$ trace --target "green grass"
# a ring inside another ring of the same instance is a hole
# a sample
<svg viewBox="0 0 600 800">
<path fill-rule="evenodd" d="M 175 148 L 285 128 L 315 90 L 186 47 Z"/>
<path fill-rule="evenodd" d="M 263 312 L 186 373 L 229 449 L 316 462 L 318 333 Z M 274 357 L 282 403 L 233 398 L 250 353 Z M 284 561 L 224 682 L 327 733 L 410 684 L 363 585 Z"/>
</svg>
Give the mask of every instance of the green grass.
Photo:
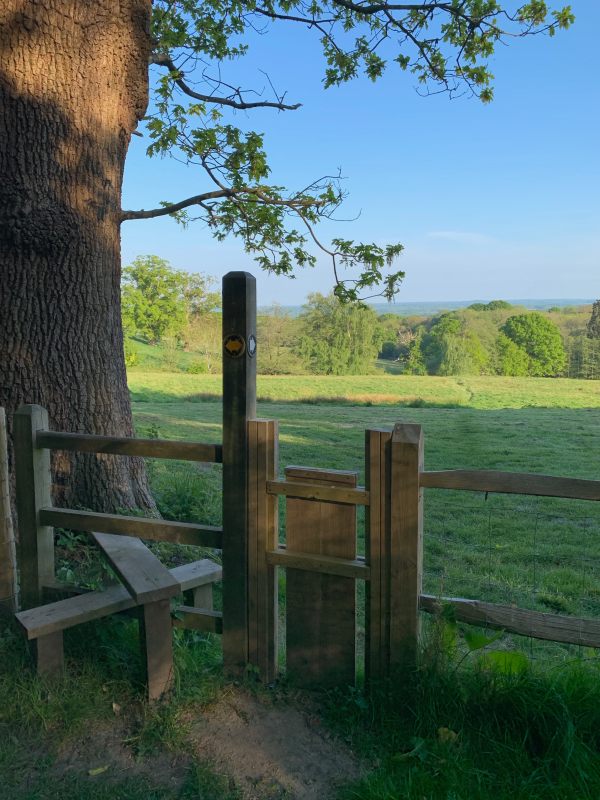
<svg viewBox="0 0 600 800">
<path fill-rule="evenodd" d="M 426 623 L 429 639 L 419 671 L 386 688 L 372 705 L 355 689 L 346 689 L 328 698 L 327 724 L 375 766 L 360 783 L 342 789 L 337 800 L 522 800 L 591 800 L 600 796 L 600 663 L 594 651 L 503 636 L 495 647 L 527 655 L 527 668 L 517 674 L 494 671 L 475 653 L 459 664 L 466 648 L 463 632 L 453 653 L 444 651 L 439 634 L 440 622 Z M 280 463 L 357 470 L 364 481 L 364 428 L 389 426 L 399 421 L 420 423 L 425 431 L 425 460 L 427 469 L 487 468 L 595 478 L 600 476 L 600 383 L 588 381 L 488 378 L 444 378 L 377 375 L 346 378 L 276 376 L 259 378 L 259 415 L 280 420 Z M 190 632 L 175 631 L 176 687 L 170 702 L 150 711 L 141 702 L 141 667 L 134 623 L 116 618 L 79 627 L 66 636 L 68 678 L 48 684 L 32 675 L 22 639 L 9 625 L 0 631 L 0 795 L 15 800 L 143 800 L 237 800 L 237 794 L 205 764 L 191 760 L 178 787 L 162 785 L 150 767 L 135 779 L 108 772 L 90 776 L 87 762 L 70 771 L 61 767 L 60 753 L 91 730 L 121 726 L 121 743 L 142 766 L 166 749 L 176 755 L 186 752 L 187 720 L 221 690 L 219 640 Z M 425 500 L 425 589 L 434 593 L 475 597 L 563 613 L 600 616 L 600 504 L 536 498 L 495 496 L 427 490 Z M 130 381 L 137 434 L 210 442 L 221 440 L 220 377 L 161 372 L 147 373 L 132 369 Z M 167 517 L 220 523 L 220 468 L 156 460 L 150 463 L 150 478 L 161 511 Z M 73 562 L 72 547 L 91 586 L 102 578 L 89 554 L 65 534 L 60 546 L 65 570 Z M 186 557 L 184 548 L 160 551 L 167 561 Z M 116 721 L 113 702 L 122 710 Z"/>
<path fill-rule="evenodd" d="M 598 382 L 534 379 L 477 378 L 466 382 L 448 378 L 376 378 L 359 376 L 355 378 L 263 378 L 259 383 L 259 396 L 271 396 L 258 402 L 258 415 L 280 420 L 280 463 L 357 470 L 364 481 L 364 430 L 369 427 L 390 426 L 399 421 L 421 423 L 425 436 L 425 464 L 427 469 L 492 469 L 532 472 L 594 479 L 600 477 L 600 387 Z M 541 498 L 427 490 L 425 498 L 424 591 L 508 603 L 549 611 L 594 616 L 600 613 L 600 510 L 598 504 Z M 154 375 L 138 376 L 134 373 L 130 382 L 138 434 L 157 428 L 161 437 L 206 441 L 221 441 L 221 406 L 218 398 L 192 402 L 219 392 L 219 379 L 211 376 Z M 429 397 L 429 405 L 366 405 L 397 384 L 405 388 L 405 396 Z M 211 472 L 212 501 L 196 504 L 195 518 L 218 523 L 218 473 Z M 206 490 L 207 476 L 182 465 L 189 497 Z M 334 396 L 352 384 L 361 401 L 314 405 L 315 397 Z M 166 481 L 173 483 L 172 467 L 157 465 L 153 475 L 160 496 Z M 465 392 L 462 404 L 455 404 L 459 390 Z"/>
</svg>

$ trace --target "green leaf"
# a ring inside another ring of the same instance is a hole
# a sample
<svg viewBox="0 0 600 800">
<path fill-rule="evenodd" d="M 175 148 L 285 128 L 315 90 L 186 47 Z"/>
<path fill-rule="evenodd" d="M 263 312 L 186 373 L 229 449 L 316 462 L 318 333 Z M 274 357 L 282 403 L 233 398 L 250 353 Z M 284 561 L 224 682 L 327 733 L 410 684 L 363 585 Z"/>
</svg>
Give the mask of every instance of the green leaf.
<svg viewBox="0 0 600 800">
<path fill-rule="evenodd" d="M 490 636 L 481 633 L 473 630 L 466 630 L 464 633 L 464 638 L 470 652 L 482 649 L 499 640 L 505 632 L 501 630 Z"/>
</svg>

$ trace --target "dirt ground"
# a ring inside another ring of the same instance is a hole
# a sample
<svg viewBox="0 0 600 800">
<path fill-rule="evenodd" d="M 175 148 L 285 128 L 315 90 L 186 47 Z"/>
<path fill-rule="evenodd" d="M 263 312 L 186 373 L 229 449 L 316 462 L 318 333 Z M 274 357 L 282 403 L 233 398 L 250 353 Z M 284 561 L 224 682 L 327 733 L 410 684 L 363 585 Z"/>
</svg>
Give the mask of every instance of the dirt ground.
<svg viewBox="0 0 600 800">
<path fill-rule="evenodd" d="M 191 737 L 196 754 L 200 759 L 209 761 L 217 771 L 229 775 L 248 800 L 288 800 L 325 800 L 332 797 L 336 786 L 356 779 L 360 776 L 360 764 L 348 748 L 328 735 L 311 708 L 300 709 L 286 703 L 274 703 L 266 698 L 254 696 L 234 688 L 223 695 L 217 704 L 208 709 L 207 713 L 193 722 Z"/>
<path fill-rule="evenodd" d="M 228 687 L 217 702 L 200 712 L 191 712 L 185 721 L 188 727 L 188 743 L 180 753 L 155 753 L 148 759 L 136 759 L 128 742 L 128 725 L 125 719 L 115 719 L 112 725 L 100 727 L 61 750 L 53 769 L 54 774 L 82 773 L 109 783 L 136 776 L 147 778 L 154 786 L 174 789 L 182 784 L 192 758 L 205 763 L 215 772 L 228 778 L 231 786 L 238 789 L 245 800 L 326 800 L 335 796 L 335 787 L 356 779 L 362 774 L 359 761 L 345 745 L 327 733 L 314 709 L 307 704 L 275 699 L 266 694 L 252 694 L 238 687 Z"/>
</svg>

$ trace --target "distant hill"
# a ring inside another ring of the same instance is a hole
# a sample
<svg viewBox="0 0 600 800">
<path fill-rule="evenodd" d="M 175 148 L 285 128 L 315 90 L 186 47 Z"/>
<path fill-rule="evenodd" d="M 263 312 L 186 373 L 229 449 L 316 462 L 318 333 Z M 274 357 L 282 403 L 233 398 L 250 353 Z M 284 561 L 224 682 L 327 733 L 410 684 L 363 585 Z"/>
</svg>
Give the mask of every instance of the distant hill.
<svg viewBox="0 0 600 800">
<path fill-rule="evenodd" d="M 445 310 L 450 311 L 466 307 L 476 302 L 488 302 L 488 299 L 471 299 L 473 300 L 451 301 L 397 302 L 389 303 L 375 303 L 369 304 L 378 314 L 393 313 L 403 316 L 431 316 Z M 516 306 L 523 306 L 528 309 L 542 311 L 554 307 L 580 306 L 592 304 L 595 300 L 588 298 L 577 298 L 573 299 L 511 299 L 507 301 Z M 281 308 L 294 317 L 300 314 L 303 306 L 295 305 L 285 305 Z M 259 313 L 267 311 L 269 307 L 263 306 L 259 308 Z"/>
</svg>

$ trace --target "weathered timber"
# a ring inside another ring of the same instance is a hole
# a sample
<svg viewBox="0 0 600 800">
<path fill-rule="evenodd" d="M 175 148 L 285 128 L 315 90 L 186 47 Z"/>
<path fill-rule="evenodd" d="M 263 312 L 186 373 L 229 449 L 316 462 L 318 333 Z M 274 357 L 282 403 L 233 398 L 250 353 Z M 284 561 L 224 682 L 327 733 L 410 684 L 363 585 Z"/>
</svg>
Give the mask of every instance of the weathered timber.
<svg viewBox="0 0 600 800">
<path fill-rule="evenodd" d="M 288 561 L 286 575 L 286 617 L 287 671 L 302 686 L 329 686 L 353 684 L 355 680 L 355 639 L 356 585 L 354 577 L 315 573 L 290 567 L 289 560 L 294 558 L 294 553 L 307 554 L 320 558 L 324 567 L 323 557 L 353 562 L 356 557 L 356 505 L 317 501 L 287 497 L 287 551 L 274 556 Z M 297 483 L 309 482 L 312 492 L 321 481 L 325 489 L 338 485 L 340 492 L 350 492 L 357 482 L 357 473 L 318 470 L 314 472 L 305 468 L 286 468 L 286 481 Z"/>
<path fill-rule="evenodd" d="M 223 594 L 223 647 L 224 667 L 231 673 L 241 674 L 248 662 L 249 651 L 248 562 L 248 420 L 256 417 L 256 280 L 247 272 L 230 272 L 223 277 L 223 488 L 222 496 L 223 510 L 223 569 L 224 573 Z"/>
<path fill-rule="evenodd" d="M 135 600 L 123 585 L 117 584 L 102 590 L 89 592 L 17 613 L 16 617 L 26 634 L 30 641 L 80 624 L 136 607 Z M 223 578 L 221 567 L 207 559 L 173 568 L 170 572 L 179 584 L 181 591 L 191 590 L 198 586 L 211 584 Z"/>
<path fill-rule="evenodd" d="M 422 594 L 419 603 L 421 610 L 433 614 L 439 613 L 445 605 L 452 605 L 457 621 L 479 626 L 501 629 L 507 632 L 540 639 L 591 647 L 600 647 L 600 620 L 578 618 L 529 610 L 510 606 L 460 598 L 440 597 Z"/>
<path fill-rule="evenodd" d="M 283 495 L 289 498 L 293 498 L 352 505 L 369 505 L 369 493 L 361 488 L 350 488 L 346 482 L 338 486 L 329 481 L 329 485 L 324 482 L 322 486 L 314 481 L 320 480 L 319 475 L 312 479 L 310 484 L 299 481 L 300 475 L 291 480 L 268 480 L 267 485 L 267 492 L 276 495 Z M 302 472 L 309 472 L 308 468 L 303 468 Z M 328 474 L 324 469 L 317 472 Z"/>
<path fill-rule="evenodd" d="M 278 505 L 276 497 L 267 493 L 266 482 L 275 477 L 278 471 L 278 423 L 271 420 L 250 420 L 248 424 L 249 450 L 249 484 L 248 559 L 249 625 L 249 662 L 257 668 L 260 678 L 266 683 L 273 681 L 277 673 L 277 579 L 276 568 L 268 559 L 267 552 L 278 547 Z"/>
<path fill-rule="evenodd" d="M 286 548 L 278 548 L 267 552 L 266 559 L 269 564 L 275 565 L 287 568 L 329 575 L 335 575 L 357 579 L 370 580 L 370 569 L 362 559 L 346 559 L 320 555 L 312 553 L 306 553 L 291 551 Z"/>
<path fill-rule="evenodd" d="M 42 583 L 54 579 L 54 551 L 53 532 L 49 524 L 40 520 L 39 511 L 42 507 L 51 505 L 51 480 L 49 451 L 35 448 L 35 440 L 38 432 L 48 428 L 48 415 L 45 409 L 37 405 L 23 405 L 14 415 L 14 446 L 16 481 L 16 500 L 19 536 L 20 600 L 21 608 L 30 608 L 39 604 L 42 599 Z"/>
<path fill-rule="evenodd" d="M 16 611 L 17 601 L 17 583 L 15 541 L 10 499 L 6 417 L 4 408 L 0 408 L 0 608 L 10 613 Z"/>
<path fill-rule="evenodd" d="M 102 436 L 85 434 L 44 431 L 37 434 L 35 445 L 39 448 L 55 449 L 73 452 L 101 453 L 117 455 L 184 460 L 219 464 L 222 460 L 222 446 L 218 444 L 209 444 L 171 440 L 164 440 Z"/>
<path fill-rule="evenodd" d="M 175 616 L 173 620 L 173 626 L 179 628 L 195 630 L 212 633 L 222 633 L 223 627 L 223 618 L 222 613 L 208 608 L 202 608 L 186 606 L 181 605 L 175 609 Z"/>
<path fill-rule="evenodd" d="M 89 532 L 94 531 L 119 535 L 137 537 L 148 540 L 167 541 L 175 543 L 216 548 L 222 548 L 222 528 L 148 518 L 109 514 L 48 507 L 39 509 L 39 518 L 42 525 L 58 527 Z"/>
<path fill-rule="evenodd" d="M 423 522 L 422 491 L 419 486 L 419 476 L 423 468 L 423 438 L 421 426 L 413 424 L 396 424 L 393 429 L 390 451 L 390 500 L 389 523 L 390 602 L 389 608 L 390 669 L 415 664 L 420 627 L 419 602 L 422 586 L 422 542 Z"/>
<path fill-rule="evenodd" d="M 137 605 L 152 603 L 175 596 L 181 591 L 180 585 L 170 572 L 146 546 L 140 539 L 129 537 L 123 537 L 104 533 L 92 532 L 91 536 L 103 553 L 135 600 Z"/>
<path fill-rule="evenodd" d="M 365 431 L 365 463 L 366 485 L 371 501 L 366 511 L 365 527 L 366 531 L 365 539 L 366 561 L 370 570 L 370 579 L 366 589 L 365 671 L 367 681 L 378 681 L 389 675 L 389 519 L 390 461 L 391 431 L 374 429 Z"/>
<path fill-rule="evenodd" d="M 485 492 L 518 494 L 557 497 L 572 499 L 600 501 L 600 481 L 540 475 L 529 473 L 516 473 L 486 470 L 448 470 L 446 471 L 426 471 L 421 473 L 419 479 L 421 487 L 428 488 L 451 489 Z"/>
<path fill-rule="evenodd" d="M 173 678 L 173 661 L 172 630 L 170 602 L 167 597 L 153 602 L 146 603 L 141 607 L 140 622 L 140 644 L 145 662 L 146 671 L 147 697 L 150 702 L 160 699 L 164 693 L 171 689 Z"/>
</svg>

